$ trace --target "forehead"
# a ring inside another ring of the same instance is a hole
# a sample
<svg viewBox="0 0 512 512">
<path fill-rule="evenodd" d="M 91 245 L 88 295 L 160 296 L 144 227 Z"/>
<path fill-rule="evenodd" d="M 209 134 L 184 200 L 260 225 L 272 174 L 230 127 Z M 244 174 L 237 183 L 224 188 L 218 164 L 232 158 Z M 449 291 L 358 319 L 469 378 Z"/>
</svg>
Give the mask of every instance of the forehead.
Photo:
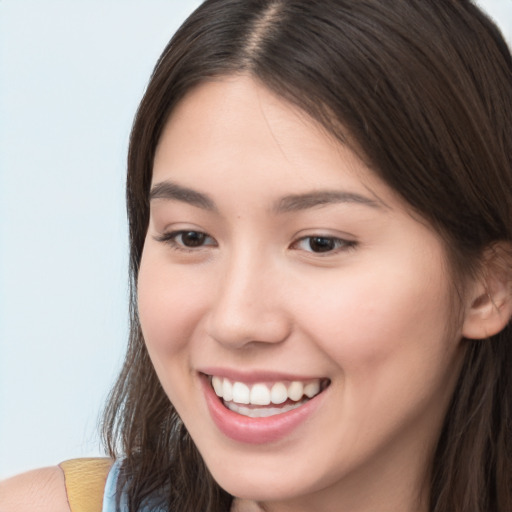
<svg viewBox="0 0 512 512">
<path fill-rule="evenodd" d="M 221 182 L 224 189 L 236 194 L 247 188 L 249 180 L 252 192 L 273 190 L 291 194 L 320 189 L 341 189 L 362 192 L 386 202 L 385 196 L 396 198 L 394 193 L 365 165 L 355 153 L 328 133 L 325 128 L 297 107 L 277 96 L 260 83 L 246 76 L 231 76 L 204 83 L 191 90 L 176 107 L 166 123 L 155 154 L 152 185 L 168 179 L 193 188 L 198 186 L 204 190 L 215 190 Z"/>
<path fill-rule="evenodd" d="M 234 154 L 242 146 L 246 151 L 252 147 L 265 147 L 266 152 L 272 151 L 281 152 L 286 149 L 287 143 L 301 141 L 304 150 L 315 151 L 318 158 L 328 146 L 331 151 L 339 145 L 322 127 L 303 112 L 277 96 L 260 83 L 246 76 L 227 76 L 203 83 L 192 89 L 176 107 L 168 120 L 157 149 L 157 155 L 164 144 L 180 151 L 187 151 L 192 147 L 197 153 L 197 144 L 201 142 L 204 149 L 210 151 L 216 147 L 221 148 L 224 152 L 229 146 Z M 173 143 L 179 140 L 180 144 L 175 148 Z"/>
</svg>

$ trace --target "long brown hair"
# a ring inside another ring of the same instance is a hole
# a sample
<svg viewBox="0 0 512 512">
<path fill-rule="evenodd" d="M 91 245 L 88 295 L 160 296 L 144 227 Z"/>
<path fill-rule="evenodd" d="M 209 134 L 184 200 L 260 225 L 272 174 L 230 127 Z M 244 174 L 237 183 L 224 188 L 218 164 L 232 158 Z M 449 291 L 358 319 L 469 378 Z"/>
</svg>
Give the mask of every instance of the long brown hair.
<svg viewBox="0 0 512 512">
<path fill-rule="evenodd" d="M 498 29 L 470 0 L 207 0 L 193 13 L 173 37 L 157 63 L 133 124 L 128 160 L 127 199 L 130 234 L 131 332 L 125 363 L 107 405 L 104 418 L 104 435 L 110 455 L 124 457 L 120 485 L 125 487 L 131 512 L 137 510 L 149 497 L 158 498 L 165 509 L 182 512 L 228 511 L 232 499 L 212 478 L 176 412 L 159 383 L 148 356 L 138 320 L 136 302 L 136 282 L 149 216 L 148 198 L 154 153 L 163 127 L 173 107 L 196 85 L 217 76 L 241 73 L 251 75 L 281 97 L 302 109 L 362 156 L 370 167 L 443 236 L 456 278 L 475 271 L 483 251 L 498 241 L 512 241 L 512 57 Z M 463 368 L 434 453 L 429 483 L 431 512 L 512 511 L 512 449 L 511 445 L 512 369 L 512 329 L 510 323 L 501 333 L 489 339 L 468 342 Z"/>
</svg>

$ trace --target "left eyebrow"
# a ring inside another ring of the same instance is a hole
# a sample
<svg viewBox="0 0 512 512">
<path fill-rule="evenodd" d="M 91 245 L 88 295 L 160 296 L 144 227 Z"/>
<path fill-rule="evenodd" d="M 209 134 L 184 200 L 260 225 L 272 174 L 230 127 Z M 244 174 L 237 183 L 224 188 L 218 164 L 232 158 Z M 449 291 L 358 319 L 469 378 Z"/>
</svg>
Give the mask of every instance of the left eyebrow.
<svg viewBox="0 0 512 512">
<path fill-rule="evenodd" d="M 273 210 L 276 213 L 285 213 L 309 209 L 316 207 L 339 203 L 352 203 L 359 204 L 373 208 L 380 209 L 384 208 L 385 204 L 380 201 L 355 193 L 344 191 L 335 191 L 328 190 L 324 191 L 317 191 L 303 194 L 289 195 L 282 198 L 274 205 Z"/>
</svg>

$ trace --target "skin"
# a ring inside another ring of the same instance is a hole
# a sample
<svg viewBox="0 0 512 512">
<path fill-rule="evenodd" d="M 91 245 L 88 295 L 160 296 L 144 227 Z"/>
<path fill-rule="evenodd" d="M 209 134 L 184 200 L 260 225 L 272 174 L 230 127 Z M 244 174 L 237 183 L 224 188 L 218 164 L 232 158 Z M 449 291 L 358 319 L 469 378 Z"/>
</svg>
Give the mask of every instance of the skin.
<svg viewBox="0 0 512 512">
<path fill-rule="evenodd" d="M 197 86 L 177 107 L 167 123 L 158 146 L 154 162 L 153 187 L 168 181 L 208 196 L 215 208 L 192 203 L 186 198 L 153 198 L 138 282 L 140 320 L 150 357 L 166 392 L 182 418 L 212 474 L 223 488 L 238 498 L 233 510 L 392 512 L 428 510 L 423 487 L 429 460 L 457 377 L 464 348 L 461 339 L 469 307 L 456 324 L 453 317 L 453 290 L 442 242 L 435 232 L 410 212 L 404 202 L 363 164 L 351 150 L 335 141 L 312 120 L 250 78 L 237 75 Z M 330 386 L 322 393 L 322 402 L 309 419 L 284 438 L 257 446 L 228 439 L 211 421 L 198 373 L 207 366 L 253 373 L 265 370 L 330 379 Z M 296 210 L 276 211 L 283 197 L 321 191 L 350 192 L 368 201 L 335 201 Z M 198 247 L 185 247 L 183 237 L 168 234 L 181 230 L 207 234 Z M 325 237 L 335 245 L 332 251 L 316 253 L 309 237 Z"/>
<path fill-rule="evenodd" d="M 0 482 L 0 510 L 3 512 L 33 512 L 36 505 L 38 512 L 71 512 L 67 498 L 65 486 L 64 475 L 60 467 L 56 466 L 31 471 L 15 476 Z"/>
</svg>

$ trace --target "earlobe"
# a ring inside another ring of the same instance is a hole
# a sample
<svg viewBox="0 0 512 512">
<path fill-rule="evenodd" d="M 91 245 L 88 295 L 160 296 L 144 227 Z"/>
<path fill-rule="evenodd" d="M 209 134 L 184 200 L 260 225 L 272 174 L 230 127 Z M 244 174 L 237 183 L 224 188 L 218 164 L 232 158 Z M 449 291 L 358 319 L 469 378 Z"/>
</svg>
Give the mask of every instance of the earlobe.
<svg viewBox="0 0 512 512">
<path fill-rule="evenodd" d="M 485 339 L 498 333 L 505 328 L 512 318 L 512 256 L 510 244 L 498 244 L 487 251 L 483 259 L 483 268 L 472 287 L 471 293 L 468 293 L 468 298 L 462 332 L 463 337 L 470 339 Z"/>
</svg>

